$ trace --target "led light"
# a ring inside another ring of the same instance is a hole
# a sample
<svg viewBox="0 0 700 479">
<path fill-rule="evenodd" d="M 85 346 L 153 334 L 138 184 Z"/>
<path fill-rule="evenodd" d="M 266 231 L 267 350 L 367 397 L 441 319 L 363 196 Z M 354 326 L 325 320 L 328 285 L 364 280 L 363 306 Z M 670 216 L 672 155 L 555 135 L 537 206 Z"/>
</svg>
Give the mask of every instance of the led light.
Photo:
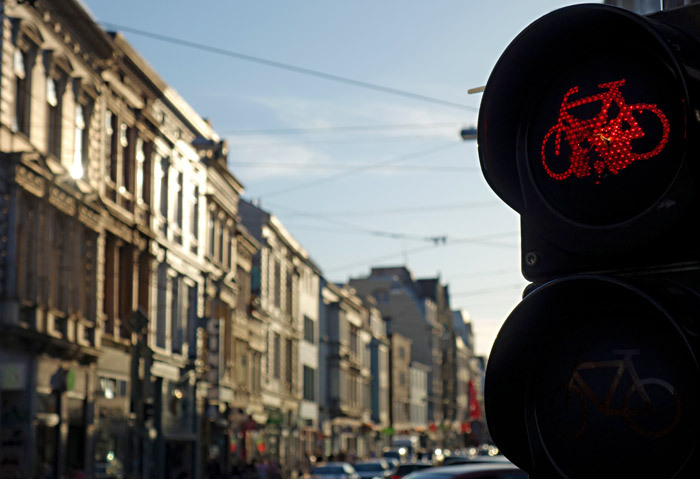
<svg viewBox="0 0 700 479">
<path fill-rule="evenodd" d="M 557 121 L 544 136 L 541 148 L 541 159 L 545 170 L 550 177 L 560 181 L 569 178 L 572 174 L 577 178 L 589 177 L 595 171 L 597 184 L 606 172 L 616 175 L 635 161 L 649 159 L 659 154 L 668 142 L 670 134 L 670 125 L 666 116 L 657 105 L 644 103 L 628 104 L 620 89 L 625 83 L 625 79 L 597 85 L 604 91 L 591 96 L 570 100 L 579 93 L 579 86 L 571 87 L 563 97 Z M 655 145 L 647 151 L 635 151 L 634 140 L 641 140 L 646 134 L 638 120 L 643 115 L 648 118 L 656 118 L 661 127 L 661 135 Z M 574 109 L 599 102 L 601 106 L 600 112 L 591 118 L 576 118 Z M 563 171 L 557 171 L 550 166 L 555 161 L 569 166 Z M 561 148 L 565 142 L 567 149 Z"/>
</svg>

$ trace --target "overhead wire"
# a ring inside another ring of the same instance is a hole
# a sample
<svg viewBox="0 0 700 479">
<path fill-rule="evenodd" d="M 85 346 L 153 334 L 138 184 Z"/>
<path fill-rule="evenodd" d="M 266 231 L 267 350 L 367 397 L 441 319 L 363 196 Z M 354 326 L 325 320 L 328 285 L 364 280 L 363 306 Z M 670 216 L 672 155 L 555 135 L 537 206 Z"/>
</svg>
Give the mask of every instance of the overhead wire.
<svg viewBox="0 0 700 479">
<path fill-rule="evenodd" d="M 309 145 L 330 145 L 349 144 L 356 145 L 361 142 L 364 147 L 373 143 L 395 143 L 400 142 L 405 145 L 408 142 L 443 139 L 448 137 L 441 135 L 420 135 L 403 134 L 399 135 L 386 135 L 366 137 L 358 137 L 353 135 L 337 138 L 322 138 L 296 137 L 292 140 L 282 141 L 270 138 L 251 140 L 226 137 L 229 144 L 229 150 L 259 149 L 272 150 L 281 150 Z"/>
<path fill-rule="evenodd" d="M 514 283 L 491 288 L 486 288 L 478 290 L 466 291 L 454 293 L 455 292 L 450 292 L 450 297 L 458 297 L 489 294 L 505 290 L 518 289 L 522 289 L 526 286 L 526 282 L 524 280 L 523 283 Z"/>
<path fill-rule="evenodd" d="M 465 166 L 441 165 L 430 166 L 426 165 L 397 166 L 388 165 L 376 167 L 372 164 L 347 164 L 328 163 L 324 164 L 318 163 L 290 162 L 268 161 L 235 161 L 231 163 L 232 168 L 266 169 L 271 168 L 304 169 L 335 170 L 339 169 L 344 170 L 351 170 L 355 168 L 400 171 L 407 171 L 405 172 L 418 171 L 446 172 L 463 171 L 480 171 L 478 168 Z"/>
<path fill-rule="evenodd" d="M 321 212 L 317 211 L 314 213 L 320 215 L 355 216 L 378 216 L 386 214 L 392 215 L 399 214 L 433 213 L 436 211 L 446 210 L 465 209 L 493 206 L 501 206 L 502 202 L 494 200 L 488 201 L 464 203 L 442 204 L 417 206 L 399 208 L 364 210 L 334 210 L 331 212 Z M 283 209 L 286 207 L 273 202 L 271 205 L 275 209 L 279 208 Z"/>
<path fill-rule="evenodd" d="M 440 246 L 448 246 L 460 243 L 468 243 L 466 242 L 478 243 L 490 245 L 489 239 L 494 238 L 513 235 L 513 232 L 506 232 L 502 233 L 497 233 L 476 237 L 470 239 L 466 238 L 462 238 L 460 242 L 441 242 L 426 246 L 422 246 L 412 249 L 372 258 L 367 259 L 327 269 L 326 272 L 332 272 L 339 271 L 358 266 L 370 264 L 376 261 L 382 261 L 388 259 L 399 257 L 410 254 L 428 251 Z"/>
<path fill-rule="evenodd" d="M 122 25 L 104 21 L 98 21 L 102 26 L 158 40 L 237 59 L 260 64 L 297 73 L 315 77 L 390 94 L 464 110 L 479 112 L 477 107 L 440 99 L 416 93 L 359 80 L 272 60 L 205 44 Z"/>
<path fill-rule="evenodd" d="M 246 135 L 277 135 L 300 134 L 309 134 L 364 131 L 380 131 L 400 129 L 429 128 L 437 128 L 452 127 L 456 126 L 459 122 L 444 122 L 442 123 L 401 124 L 369 125 L 339 126 L 317 127 L 289 128 L 248 130 L 233 130 L 219 132 L 223 135 L 245 136 Z"/>
<path fill-rule="evenodd" d="M 299 184 L 294 185 L 274 191 L 258 195 L 262 198 L 267 198 L 289 192 L 325 183 L 355 174 L 358 174 L 368 170 L 375 169 L 383 165 L 407 160 L 426 155 L 458 145 L 460 143 L 450 142 L 449 143 L 416 152 L 409 154 L 403 155 L 385 160 L 361 169 L 355 169 L 339 173 L 319 179 Z"/>
<path fill-rule="evenodd" d="M 439 242 L 444 240 L 445 235 L 431 236 L 424 236 L 378 230 L 364 227 L 335 218 L 320 214 L 301 211 L 283 207 L 282 206 L 281 211 L 287 211 L 293 214 L 310 218 L 345 227 L 358 232 L 362 232 L 370 235 L 396 239 L 406 239 L 422 241 Z"/>
</svg>

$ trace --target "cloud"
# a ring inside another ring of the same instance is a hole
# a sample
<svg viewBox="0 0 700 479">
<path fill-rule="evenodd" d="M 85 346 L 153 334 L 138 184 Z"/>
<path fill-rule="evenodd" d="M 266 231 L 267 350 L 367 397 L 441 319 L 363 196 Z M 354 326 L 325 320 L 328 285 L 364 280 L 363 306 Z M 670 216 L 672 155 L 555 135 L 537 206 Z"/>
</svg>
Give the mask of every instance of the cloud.
<svg viewBox="0 0 700 479">
<path fill-rule="evenodd" d="M 226 135 L 229 145 L 231 168 L 249 181 L 276 178 L 321 177 L 340 172 L 338 168 L 356 163 L 366 164 L 405 155 L 415 145 L 417 151 L 427 149 L 436 142 L 459 141 L 459 129 L 465 125 L 463 113 L 426 108 L 422 105 L 378 102 L 360 104 L 331 98 L 321 99 L 306 99 L 295 97 L 247 97 L 248 102 L 257 104 L 267 111 L 270 123 L 277 127 L 245 134 L 238 133 Z M 379 169 L 376 174 L 387 174 Z"/>
<path fill-rule="evenodd" d="M 411 104 L 391 102 L 365 102 L 343 101 L 337 98 L 319 99 L 312 100 L 288 97 L 280 98 L 264 98 L 248 99 L 268 109 L 287 128 L 311 129 L 316 128 L 340 128 L 350 126 L 378 127 L 365 132 L 375 136 L 395 136 L 403 131 L 437 139 L 446 138 L 454 139 L 459 137 L 459 131 L 454 130 L 466 124 L 473 124 L 476 115 L 440 108 L 430 108 L 421 104 Z M 387 125 L 424 125 L 399 128 L 380 128 Z"/>
<path fill-rule="evenodd" d="M 243 173 L 247 181 L 264 179 L 309 176 L 309 170 L 305 169 L 303 165 L 322 165 L 330 162 L 330 158 L 323 152 L 300 143 L 292 138 L 283 138 L 271 135 L 257 135 L 253 141 L 234 136 L 227 137 L 229 148 L 229 167 L 238 174 Z"/>
</svg>

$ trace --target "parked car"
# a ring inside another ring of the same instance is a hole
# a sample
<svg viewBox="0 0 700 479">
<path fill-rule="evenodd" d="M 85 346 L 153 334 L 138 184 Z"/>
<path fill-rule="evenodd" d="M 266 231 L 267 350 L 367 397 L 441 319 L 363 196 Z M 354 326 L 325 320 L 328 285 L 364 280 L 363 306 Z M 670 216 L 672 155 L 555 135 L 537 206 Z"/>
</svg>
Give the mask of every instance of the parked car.
<svg viewBox="0 0 700 479">
<path fill-rule="evenodd" d="M 386 460 L 380 459 L 378 460 L 357 462 L 353 466 L 355 470 L 362 479 L 384 478 L 389 477 L 395 468 L 392 462 L 391 466 Z"/>
<path fill-rule="evenodd" d="M 402 458 L 402 456 L 398 450 L 388 450 L 383 452 L 383 457 L 384 459 L 392 461 L 397 465 L 401 462 Z"/>
<path fill-rule="evenodd" d="M 445 457 L 440 466 L 448 466 L 462 464 L 485 463 L 507 463 L 511 462 L 504 456 L 500 455 L 491 456 L 487 455 L 470 455 L 466 456 L 457 455 Z"/>
<path fill-rule="evenodd" d="M 399 465 L 390 477 L 390 479 L 399 479 L 413 472 L 421 470 L 435 467 L 432 463 L 428 462 L 421 461 L 419 462 L 405 463 L 399 464 Z"/>
<path fill-rule="evenodd" d="M 510 462 L 505 462 L 501 463 L 478 463 L 448 466 L 443 466 L 426 469 L 408 474 L 402 479 L 528 479 L 528 474 Z"/>
<path fill-rule="evenodd" d="M 352 465 L 346 462 L 330 462 L 315 467 L 311 472 L 311 479 L 360 479 L 360 477 L 355 470 Z"/>
</svg>

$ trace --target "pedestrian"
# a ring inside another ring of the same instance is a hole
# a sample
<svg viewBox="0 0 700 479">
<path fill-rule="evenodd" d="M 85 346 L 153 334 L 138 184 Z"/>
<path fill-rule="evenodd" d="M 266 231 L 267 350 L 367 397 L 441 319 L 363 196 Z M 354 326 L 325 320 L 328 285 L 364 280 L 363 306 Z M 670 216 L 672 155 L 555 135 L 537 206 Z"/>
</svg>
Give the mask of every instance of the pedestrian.
<svg viewBox="0 0 700 479">
<path fill-rule="evenodd" d="M 268 474 L 267 479 L 280 479 L 281 477 L 281 471 L 279 463 L 275 461 L 270 461 L 268 465 Z"/>
<path fill-rule="evenodd" d="M 259 479 L 258 473 L 256 468 L 254 463 L 256 462 L 256 460 L 253 461 L 255 462 L 250 464 L 246 464 L 246 465 L 241 476 L 244 479 Z"/>
<path fill-rule="evenodd" d="M 216 457 L 210 457 L 210 459 L 206 466 L 206 475 L 208 479 L 221 479 L 221 468 L 219 463 Z"/>
<path fill-rule="evenodd" d="M 267 465 L 268 460 L 266 458 L 262 458 L 264 459 L 258 461 L 254 461 L 254 466 L 256 470 L 259 479 L 268 479 L 268 463 Z"/>
</svg>

